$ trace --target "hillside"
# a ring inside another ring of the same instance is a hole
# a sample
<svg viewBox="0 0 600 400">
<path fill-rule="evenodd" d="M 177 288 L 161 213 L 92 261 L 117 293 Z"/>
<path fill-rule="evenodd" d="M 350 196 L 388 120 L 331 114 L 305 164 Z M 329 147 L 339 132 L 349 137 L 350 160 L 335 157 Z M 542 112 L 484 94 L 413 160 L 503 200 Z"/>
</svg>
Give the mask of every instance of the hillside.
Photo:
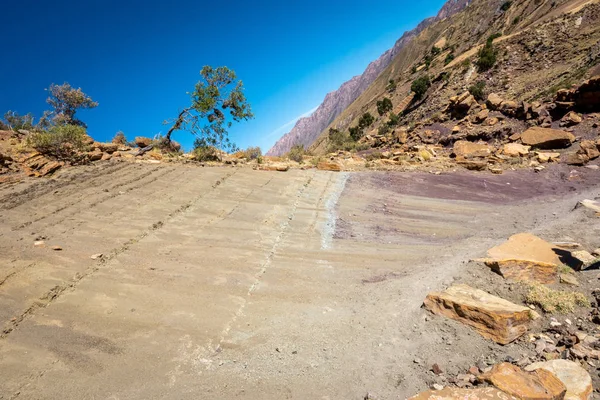
<svg viewBox="0 0 600 400">
<path fill-rule="evenodd" d="M 291 131 L 287 133 L 273 145 L 266 155 L 275 156 L 286 154 L 294 144 L 301 144 L 307 147 L 311 145 L 324 129 L 371 85 L 376 78 L 382 73 L 401 51 L 402 49 L 431 24 L 444 19 L 462 10 L 469 2 L 465 0 L 449 0 L 442 8 L 436 17 L 426 19 L 411 31 L 405 32 L 392 48 L 384 53 L 376 60 L 370 63 L 362 75 L 354 77 L 340 86 L 338 90 L 327 94 L 323 102 L 314 113 L 307 117 L 299 119 Z"/>
<path fill-rule="evenodd" d="M 388 66 L 360 96 L 325 128 L 311 147 L 312 152 L 322 154 L 330 150 L 328 135 L 330 128 L 345 132 L 367 111 L 375 117 L 375 121 L 366 130 L 365 134 L 384 133 L 387 116 L 377 116 L 377 101 L 387 97 L 392 101 L 394 113 L 400 116 L 398 127 L 417 134 L 420 126 L 431 128 L 435 123 L 446 123 L 443 127 L 434 127 L 443 133 L 449 131 L 462 118 L 448 118 L 441 116 L 447 109 L 451 98 L 461 94 L 476 84 L 483 88 L 482 99 L 491 93 L 511 101 L 550 101 L 559 89 L 566 88 L 598 73 L 600 29 L 598 21 L 598 5 L 595 1 L 574 0 L 552 1 L 528 0 L 509 2 L 501 0 L 476 0 L 462 11 L 431 23 L 402 48 Z M 492 34 L 497 61 L 491 70 L 483 71 L 477 69 L 478 51 Z M 420 102 L 412 101 L 411 85 L 416 79 L 427 76 L 433 83 Z M 394 86 L 390 91 L 389 81 L 394 80 Z M 479 129 L 476 125 L 467 129 Z M 436 46 L 436 54 L 431 53 Z"/>
</svg>

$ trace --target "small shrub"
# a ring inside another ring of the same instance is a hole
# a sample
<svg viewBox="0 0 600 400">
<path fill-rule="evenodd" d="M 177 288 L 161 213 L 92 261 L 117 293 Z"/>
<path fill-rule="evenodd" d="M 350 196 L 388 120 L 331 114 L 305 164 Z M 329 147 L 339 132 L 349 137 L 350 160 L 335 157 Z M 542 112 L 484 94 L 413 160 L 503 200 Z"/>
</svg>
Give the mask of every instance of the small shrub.
<svg viewBox="0 0 600 400">
<path fill-rule="evenodd" d="M 112 140 L 112 144 L 113 143 L 121 145 L 125 145 L 127 144 L 127 140 L 124 133 L 122 131 L 118 131 L 115 135 Z"/>
<path fill-rule="evenodd" d="M 397 87 L 397 85 L 394 79 L 390 79 L 386 88 L 387 91 L 391 93 L 395 91 Z"/>
<path fill-rule="evenodd" d="M 202 146 L 194 148 L 192 152 L 193 159 L 200 162 L 214 161 L 218 161 L 219 159 L 218 153 L 216 148 L 212 146 Z"/>
<path fill-rule="evenodd" d="M 512 3 L 512 1 L 505 1 L 500 7 L 502 11 L 506 11 L 511 7 Z"/>
<path fill-rule="evenodd" d="M 517 25 L 520 21 L 520 16 L 518 16 L 514 18 L 513 21 L 513 25 Z"/>
<path fill-rule="evenodd" d="M 386 97 L 381 100 L 377 100 L 377 110 L 379 115 L 382 116 L 393 109 L 393 105 L 390 99 Z"/>
<path fill-rule="evenodd" d="M 453 53 L 449 53 L 446 57 L 444 61 L 444 65 L 447 65 L 454 60 L 455 57 Z"/>
<path fill-rule="evenodd" d="M 411 85 L 411 89 L 415 94 L 415 98 L 417 99 L 421 99 L 431 85 L 430 78 L 426 75 L 424 76 L 416 79 Z"/>
<path fill-rule="evenodd" d="M 248 147 L 247 149 L 242 152 L 242 157 L 243 157 L 249 160 L 257 160 L 259 157 L 262 158 L 262 152 L 260 148 L 261 147 Z"/>
<path fill-rule="evenodd" d="M 438 55 L 441 51 L 441 49 L 435 46 L 433 46 L 431 50 L 431 55 L 434 57 Z"/>
<path fill-rule="evenodd" d="M 303 144 L 297 144 L 293 146 L 292 147 L 288 153 L 287 152 L 286 158 L 295 161 L 302 164 L 304 155 L 306 155 L 306 151 Z"/>
<path fill-rule="evenodd" d="M 376 151 L 372 153 L 367 155 L 366 158 L 367 161 L 372 161 L 377 160 L 382 158 L 382 153 L 377 151 Z"/>
<path fill-rule="evenodd" d="M 390 129 L 389 125 L 385 124 L 382 124 L 378 129 L 378 134 L 381 135 L 386 135 L 390 130 Z"/>
<path fill-rule="evenodd" d="M 77 125 L 58 125 L 53 127 L 48 131 L 38 132 L 31 134 L 28 138 L 28 145 L 34 148 L 41 153 L 60 159 L 67 160 L 72 159 L 78 151 L 84 150 L 84 138 L 86 135 L 86 129 Z"/>
<path fill-rule="evenodd" d="M 470 68 L 471 64 L 471 60 L 468 58 L 461 62 L 461 66 L 464 72 L 465 72 Z"/>
<path fill-rule="evenodd" d="M 552 313 L 556 312 L 562 314 L 572 312 L 575 310 L 575 306 L 590 307 L 590 302 L 583 293 L 566 291 L 553 290 L 541 284 L 535 284 L 530 286 L 529 290 L 526 296 L 526 303 L 537 305 L 542 308 L 545 312 Z"/>
<path fill-rule="evenodd" d="M 484 81 L 480 81 L 469 87 L 469 91 L 476 99 L 480 101 L 485 99 L 485 90 L 486 82 Z"/>
<path fill-rule="evenodd" d="M 487 71 L 495 65 L 497 56 L 497 52 L 493 45 L 493 36 L 490 36 L 487 41 L 483 48 L 479 49 L 478 56 L 477 65 L 480 72 Z"/>
<path fill-rule="evenodd" d="M 365 112 L 360 118 L 358 122 L 358 124 L 359 128 L 363 129 L 369 127 L 375 120 L 375 119 L 369 112 Z"/>
<path fill-rule="evenodd" d="M 411 68 L 411 73 L 414 74 L 417 72 L 417 65 L 413 65 Z"/>
<path fill-rule="evenodd" d="M 387 123 L 388 126 L 393 127 L 398 125 L 400 121 L 400 119 L 399 115 L 392 112 L 392 113 L 389 114 L 389 119 Z"/>
<path fill-rule="evenodd" d="M 344 150 L 349 151 L 355 148 L 356 142 L 352 139 L 348 133 L 342 132 L 334 128 L 330 128 L 328 137 L 329 141 L 328 152 L 334 152 L 340 150 Z"/>
<path fill-rule="evenodd" d="M 158 135 L 152 142 L 155 148 L 160 150 L 161 152 L 168 153 L 179 153 L 181 150 L 181 146 L 177 141 L 167 139 L 166 136 Z"/>
</svg>

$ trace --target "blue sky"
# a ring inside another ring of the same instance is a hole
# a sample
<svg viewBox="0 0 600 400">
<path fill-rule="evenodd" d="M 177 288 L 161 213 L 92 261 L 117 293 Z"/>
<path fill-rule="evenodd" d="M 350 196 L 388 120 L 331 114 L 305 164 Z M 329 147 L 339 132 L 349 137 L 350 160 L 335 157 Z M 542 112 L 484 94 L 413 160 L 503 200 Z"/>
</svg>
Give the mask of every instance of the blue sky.
<svg viewBox="0 0 600 400">
<path fill-rule="evenodd" d="M 278 138 L 291 129 L 296 118 L 318 106 L 328 92 L 335 90 L 345 81 L 363 71 L 369 63 L 394 44 L 404 31 L 411 29 L 424 18 L 435 15 L 444 2 L 440 0 L 422 1 L 389 0 L 369 1 L 340 0 L 268 1 L 212 1 L 104 0 L 72 1 L 20 0 L 3 3 L 0 36 L 4 40 L 3 60 L 0 64 L 0 113 L 11 110 L 21 113 L 33 112 L 38 118 L 47 106 L 45 89 L 52 83 L 68 82 L 82 89 L 100 104 L 96 109 L 82 111 L 78 116 L 88 124 L 88 131 L 96 140 L 109 141 L 119 129 L 129 137 L 155 135 L 168 129 L 161 122 L 175 115 L 190 102 L 186 92 L 192 90 L 203 65 L 227 66 L 233 69 L 243 81 L 256 118 L 231 128 L 230 135 L 241 148 L 258 144 L 265 152 Z M 189 148 L 194 139 L 189 133 L 179 132 L 173 137 Z"/>
</svg>

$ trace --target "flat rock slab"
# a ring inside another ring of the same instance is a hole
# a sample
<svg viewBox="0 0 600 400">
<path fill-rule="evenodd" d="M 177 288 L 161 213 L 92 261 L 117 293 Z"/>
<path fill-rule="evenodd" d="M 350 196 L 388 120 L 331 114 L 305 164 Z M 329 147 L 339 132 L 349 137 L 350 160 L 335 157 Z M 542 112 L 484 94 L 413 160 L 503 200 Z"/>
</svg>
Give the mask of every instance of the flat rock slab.
<svg viewBox="0 0 600 400">
<path fill-rule="evenodd" d="M 341 171 L 342 167 L 337 163 L 328 161 L 322 161 L 324 162 L 319 162 L 317 165 L 317 169 L 321 170 L 330 171 L 334 171 L 338 172 Z"/>
<path fill-rule="evenodd" d="M 507 242 L 488 250 L 488 259 L 483 260 L 490 268 L 504 277 L 511 280 L 520 281 L 545 283 L 552 283 L 556 281 L 557 275 L 557 267 L 560 261 L 553 249 L 553 245 L 530 233 L 520 233 L 510 237 Z"/>
<path fill-rule="evenodd" d="M 494 366 L 490 372 L 480 375 L 479 379 L 489 383 L 506 393 L 519 399 L 526 400 L 562 400 L 567 390 L 566 386 L 551 372 L 545 369 L 538 369 L 531 372 L 525 371 L 518 367 L 509 363 L 502 363 Z"/>
<path fill-rule="evenodd" d="M 474 389 L 464 389 L 449 387 L 439 390 L 428 390 L 408 399 L 411 400 L 432 400 L 455 399 L 466 400 L 464 399 L 473 400 L 512 400 L 516 398 L 493 387 L 480 388 Z"/>
<path fill-rule="evenodd" d="M 537 127 L 532 127 L 522 133 L 521 138 L 522 143 L 526 145 L 541 149 L 555 149 L 569 147 L 575 140 L 575 136 L 569 132 L 561 130 Z"/>
<path fill-rule="evenodd" d="M 565 400 L 588 400 L 593 391 L 592 380 L 588 372 L 575 362 L 567 360 L 558 359 L 544 362 L 540 362 L 529 365 L 525 369 L 528 371 L 533 371 L 541 369 L 549 371 L 553 374 L 565 385 L 566 389 Z"/>
<path fill-rule="evenodd" d="M 513 341 L 525 333 L 534 315 L 530 309 L 513 303 L 480 290 L 462 284 L 453 286 L 440 293 L 435 292 L 428 295 L 424 302 L 425 308 L 437 315 L 441 315 L 455 320 L 470 326 L 483 336 L 501 344 L 507 344 Z"/>
</svg>

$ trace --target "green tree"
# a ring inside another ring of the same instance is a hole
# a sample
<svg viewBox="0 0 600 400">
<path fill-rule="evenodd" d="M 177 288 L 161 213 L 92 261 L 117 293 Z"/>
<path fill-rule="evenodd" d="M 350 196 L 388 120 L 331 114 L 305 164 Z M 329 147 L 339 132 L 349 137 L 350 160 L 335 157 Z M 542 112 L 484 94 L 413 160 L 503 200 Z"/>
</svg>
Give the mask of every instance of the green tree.
<svg viewBox="0 0 600 400">
<path fill-rule="evenodd" d="M 393 109 L 393 105 L 390 99 L 386 97 L 381 100 L 377 100 L 377 110 L 380 116 L 382 116 Z"/>
<path fill-rule="evenodd" d="M 52 113 L 44 113 L 43 120 L 47 120 L 51 115 L 52 121 L 56 124 L 65 125 L 76 125 L 86 127 L 85 123 L 75 118 L 76 110 L 83 109 L 91 109 L 97 107 L 98 103 L 94 101 L 79 88 L 75 89 L 67 82 L 61 85 L 52 84 L 48 90 L 50 95 L 47 99 L 47 103 L 53 107 Z"/>
<path fill-rule="evenodd" d="M 416 79 L 411 85 L 411 91 L 415 93 L 415 99 L 421 99 L 424 95 L 430 86 L 431 84 L 429 76 L 425 75 Z"/>
<path fill-rule="evenodd" d="M 350 127 L 349 130 L 350 137 L 355 141 L 358 141 L 362 136 L 362 130 L 357 126 L 353 127 Z"/>
<path fill-rule="evenodd" d="M 433 46 L 431 50 L 431 53 L 433 57 L 437 56 L 441 51 L 441 49 L 435 46 Z"/>
<path fill-rule="evenodd" d="M 400 119 L 399 115 L 392 112 L 392 113 L 389 114 L 389 121 L 386 123 L 391 127 L 399 125 Z"/>
<path fill-rule="evenodd" d="M 223 150 L 236 151 L 236 146 L 229 140 L 228 130 L 234 122 L 240 122 L 254 117 L 243 91 L 243 84 L 241 80 L 236 82 L 236 73 L 227 67 L 218 67 L 204 66 L 200 72 L 202 79 L 196 83 L 194 90 L 190 95 L 191 103 L 188 107 L 184 108 L 174 120 L 170 121 L 172 125 L 164 138 L 170 142 L 172 133 L 179 130 L 186 130 L 200 138 L 203 145 L 215 147 Z"/>
<path fill-rule="evenodd" d="M 361 130 L 370 126 L 374 121 L 375 120 L 373 116 L 368 112 L 365 112 L 360 118 L 358 122 L 358 126 Z"/>
</svg>

